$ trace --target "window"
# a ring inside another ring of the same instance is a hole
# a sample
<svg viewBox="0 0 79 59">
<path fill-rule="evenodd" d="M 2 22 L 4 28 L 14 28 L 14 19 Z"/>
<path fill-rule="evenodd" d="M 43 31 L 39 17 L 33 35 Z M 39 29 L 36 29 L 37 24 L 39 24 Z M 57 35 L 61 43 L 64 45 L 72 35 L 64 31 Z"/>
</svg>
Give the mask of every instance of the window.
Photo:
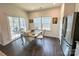
<svg viewBox="0 0 79 59">
<path fill-rule="evenodd" d="M 26 24 L 27 26 L 26 21 L 24 18 L 20 18 L 20 29 L 24 29 L 22 30 L 26 31 L 26 26 L 27 28 Z"/>
<path fill-rule="evenodd" d="M 21 17 L 17 17 L 9 16 L 8 18 L 9 20 L 9 25 L 10 23 L 9 27 L 10 26 L 11 38 L 14 39 L 14 38 L 19 36 L 20 32 L 20 31 L 24 30 L 22 31 L 26 31 L 26 20 L 25 19 Z"/>
<path fill-rule="evenodd" d="M 35 29 L 41 29 L 41 17 L 38 17 L 34 19 L 34 25 Z"/>
<path fill-rule="evenodd" d="M 49 17 L 38 17 L 34 19 L 34 25 L 36 29 L 40 29 L 50 31 L 51 29 L 51 19 L 53 18 Z"/>
<path fill-rule="evenodd" d="M 51 19 L 53 18 L 49 17 L 42 17 L 42 29 L 44 29 L 50 31 L 51 29 Z"/>
</svg>

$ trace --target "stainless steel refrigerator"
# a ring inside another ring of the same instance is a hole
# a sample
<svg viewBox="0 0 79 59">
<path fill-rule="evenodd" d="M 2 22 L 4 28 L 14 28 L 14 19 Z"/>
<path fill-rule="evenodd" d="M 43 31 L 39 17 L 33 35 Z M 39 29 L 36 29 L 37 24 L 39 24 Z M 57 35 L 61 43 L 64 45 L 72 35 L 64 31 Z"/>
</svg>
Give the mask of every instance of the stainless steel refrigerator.
<svg viewBox="0 0 79 59">
<path fill-rule="evenodd" d="M 79 37 L 78 33 L 79 35 L 78 25 L 79 27 L 79 20 L 78 22 L 79 18 L 79 12 L 75 12 L 70 15 L 64 16 L 62 26 L 62 34 L 61 45 L 64 55 L 67 56 L 74 55 L 76 46 L 76 42 L 74 42 L 79 40 L 79 39 L 78 35 Z"/>
</svg>

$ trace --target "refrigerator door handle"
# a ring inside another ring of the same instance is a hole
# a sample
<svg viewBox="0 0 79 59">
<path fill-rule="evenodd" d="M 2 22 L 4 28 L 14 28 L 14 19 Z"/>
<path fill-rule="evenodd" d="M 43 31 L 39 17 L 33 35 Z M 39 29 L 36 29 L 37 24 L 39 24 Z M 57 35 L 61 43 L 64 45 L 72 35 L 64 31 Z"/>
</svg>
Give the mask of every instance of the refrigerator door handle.
<svg viewBox="0 0 79 59">
<path fill-rule="evenodd" d="M 67 45 L 65 46 L 69 47 L 71 46 Z"/>
</svg>

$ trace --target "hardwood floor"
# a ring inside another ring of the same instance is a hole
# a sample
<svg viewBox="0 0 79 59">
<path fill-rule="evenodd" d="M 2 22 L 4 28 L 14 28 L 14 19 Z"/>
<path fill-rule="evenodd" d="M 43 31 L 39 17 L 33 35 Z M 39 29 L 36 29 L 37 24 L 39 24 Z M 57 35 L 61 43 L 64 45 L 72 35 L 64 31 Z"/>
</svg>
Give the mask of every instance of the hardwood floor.
<svg viewBox="0 0 79 59">
<path fill-rule="evenodd" d="M 11 43 L 5 46 L 0 46 L 0 50 L 6 54 L 6 55 L 11 56 L 63 56 L 63 53 L 60 46 L 59 39 L 54 38 L 50 38 L 46 37 L 45 38 L 41 40 L 39 39 L 33 41 L 29 43 L 24 39 L 24 43 L 22 46 L 22 40 L 20 39 L 18 39 Z"/>
</svg>

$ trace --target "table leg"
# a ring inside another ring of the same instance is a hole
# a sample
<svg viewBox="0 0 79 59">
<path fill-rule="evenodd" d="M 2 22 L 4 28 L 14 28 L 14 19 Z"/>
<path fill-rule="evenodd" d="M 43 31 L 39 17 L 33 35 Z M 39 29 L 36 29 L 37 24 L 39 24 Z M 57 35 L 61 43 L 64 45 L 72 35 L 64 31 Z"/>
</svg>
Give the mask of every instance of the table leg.
<svg viewBox="0 0 79 59">
<path fill-rule="evenodd" d="M 23 35 L 21 35 L 22 45 L 24 46 Z"/>
</svg>

